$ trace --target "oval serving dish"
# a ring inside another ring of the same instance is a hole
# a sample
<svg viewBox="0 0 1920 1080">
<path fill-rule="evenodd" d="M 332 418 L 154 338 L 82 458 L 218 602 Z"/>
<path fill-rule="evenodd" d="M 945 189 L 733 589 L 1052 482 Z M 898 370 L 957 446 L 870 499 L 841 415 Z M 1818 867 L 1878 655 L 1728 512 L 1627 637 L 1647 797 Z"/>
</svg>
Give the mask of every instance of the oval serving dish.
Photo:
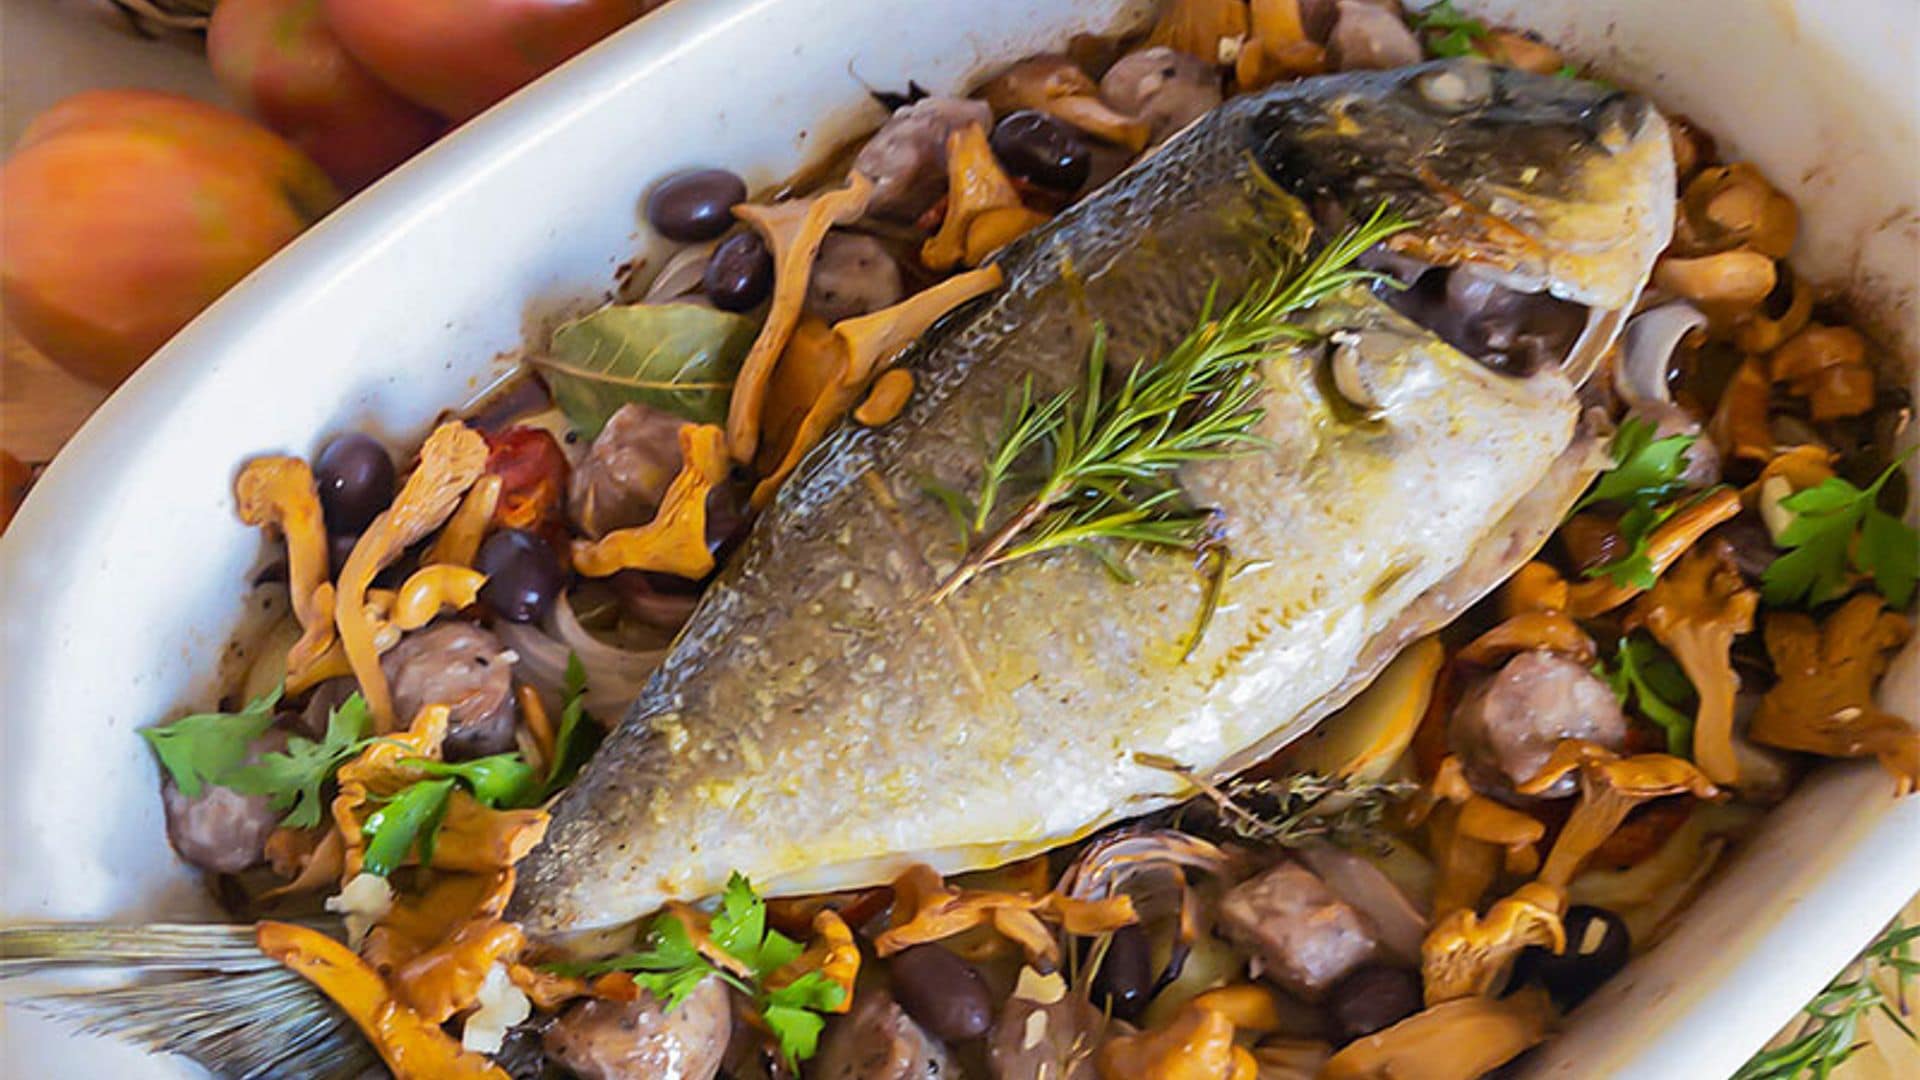
<svg viewBox="0 0 1920 1080">
<path fill-rule="evenodd" d="M 1116 0 L 677 0 L 470 124 L 330 217 L 200 317 L 104 406 L 45 475 L 0 545 L 0 836 L 0 918 L 153 920 L 215 917 L 194 875 L 153 839 L 163 827 L 150 756 L 134 729 L 213 695 L 245 612 L 233 587 L 257 558 L 258 536 L 230 514 L 232 470 L 247 456 L 273 449 L 309 454 L 328 433 L 355 427 L 411 439 L 445 407 L 479 396 L 523 340 L 600 301 L 622 263 L 666 250 L 639 225 L 639 197 L 651 180 L 692 164 L 727 163 L 759 186 L 789 175 L 880 120 L 865 86 L 966 87 L 974 73 L 1075 33 L 1133 26 L 1143 5 Z M 1820 2 L 1492 0 L 1459 6 L 1535 31 L 1614 78 L 1695 119 L 1781 183 L 1805 216 L 1798 266 L 1812 280 L 1839 285 L 1905 354 L 1912 385 L 1920 238 L 1920 99 L 1911 92 L 1920 10 L 1899 0 Z M 1714 1077 L 1729 1074 L 1920 887 L 1920 799 L 1894 804 L 1884 775 L 1870 765 L 1832 769 L 1802 787 L 1689 912 L 1679 930 L 1578 1011 L 1565 1034 L 1528 1059 L 1532 1076 Z M 192 1076 L 190 1066 L 66 1032 L 15 1010 L 0 1041 L 0 1075 Z M 1883 689 L 1897 702 L 1920 701 L 1920 661 L 1909 647 Z"/>
</svg>

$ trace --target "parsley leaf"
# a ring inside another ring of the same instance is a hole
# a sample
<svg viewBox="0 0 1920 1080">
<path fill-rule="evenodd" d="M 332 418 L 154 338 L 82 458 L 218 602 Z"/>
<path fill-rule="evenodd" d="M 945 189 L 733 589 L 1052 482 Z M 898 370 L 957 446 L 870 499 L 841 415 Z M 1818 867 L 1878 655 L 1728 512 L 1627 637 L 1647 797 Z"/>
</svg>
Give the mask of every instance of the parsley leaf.
<svg viewBox="0 0 1920 1080">
<path fill-rule="evenodd" d="M 540 801 L 541 786 L 536 780 L 533 768 L 515 751 L 454 763 L 415 757 L 404 758 L 403 762 L 431 776 L 455 778 L 463 782 L 477 800 L 491 808 L 512 808 L 532 805 Z"/>
<path fill-rule="evenodd" d="M 1661 506 L 1649 502 L 1634 504 L 1619 520 L 1616 527 L 1621 540 L 1627 545 L 1627 551 L 1612 561 L 1589 568 L 1583 574 L 1587 578 L 1606 575 L 1618 586 L 1645 589 L 1652 587 L 1657 580 L 1648 551 L 1651 532 L 1678 510 L 1678 504 Z"/>
<path fill-rule="evenodd" d="M 171 723 L 140 730 L 183 795 L 196 799 L 207 784 L 218 784 L 246 760 L 250 743 L 272 725 L 273 711 L 283 694 L 283 687 L 277 687 L 269 693 L 248 703 L 239 713 L 208 713 L 189 715 Z"/>
<path fill-rule="evenodd" d="M 778 1042 L 783 1057 L 789 1064 L 810 1058 L 816 1051 L 824 1020 L 821 1013 L 837 1009 L 845 999 L 845 989 L 816 970 L 805 974 L 791 983 L 767 994 L 761 1008 L 762 1017 Z"/>
<path fill-rule="evenodd" d="M 342 762 L 360 751 L 370 741 L 364 738 L 369 722 L 369 711 L 363 698 L 356 692 L 330 712 L 325 737 L 320 743 L 298 736 L 290 737 L 286 751 L 264 754 L 256 763 L 240 768 L 219 782 L 243 794 L 268 795 L 273 810 L 290 810 L 281 823 L 292 828 L 308 828 L 320 823 L 324 801 L 321 790 Z"/>
<path fill-rule="evenodd" d="M 1609 447 L 1614 465 L 1600 476 L 1589 491 L 1574 506 L 1573 513 L 1597 503 L 1626 503 L 1626 509 L 1615 526 L 1626 552 L 1610 562 L 1585 570 L 1585 578 L 1608 576 L 1616 586 L 1650 588 L 1657 578 L 1647 552 L 1651 532 L 1681 508 L 1679 501 L 1661 505 L 1662 500 L 1683 490 L 1680 478 L 1687 466 L 1687 457 L 1698 436 L 1678 435 L 1654 439 L 1655 425 L 1638 418 L 1629 418 L 1621 425 Z"/>
<path fill-rule="evenodd" d="M 1667 753 L 1690 760 L 1695 719 L 1685 710 L 1698 699 L 1694 688 L 1676 662 L 1652 640 L 1637 635 L 1620 638 L 1612 669 L 1597 664 L 1598 672 L 1608 683 L 1624 705 L 1633 705 L 1641 715 L 1664 731 L 1667 738 Z"/>
<path fill-rule="evenodd" d="M 1876 505 L 1881 490 L 1900 467 L 1895 461 L 1864 490 L 1837 476 L 1782 499 L 1780 506 L 1796 515 L 1776 540 L 1784 552 L 1769 565 L 1762 578 L 1763 597 L 1769 605 L 1781 606 L 1801 602 L 1814 607 L 1845 593 L 1852 570 L 1869 575 L 1890 606 L 1903 609 L 1911 599 L 1920 570 L 1920 534 Z"/>
<path fill-rule="evenodd" d="M 645 950 L 591 963 L 549 965 L 557 973 L 588 978 L 614 971 L 633 972 L 635 982 L 657 996 L 669 1010 L 678 1006 L 705 978 L 716 975 L 748 996 L 772 1033 L 790 1067 L 814 1055 L 825 1020 L 819 1013 L 836 1009 L 845 1001 L 846 990 L 819 971 L 810 971 L 779 989 L 765 989 L 765 980 L 802 955 L 803 945 L 766 926 L 765 902 L 755 894 L 748 879 L 737 873 L 731 876 L 707 928 L 708 940 L 750 970 L 745 980 L 717 967 L 697 950 L 688 929 L 678 916 L 666 912 L 654 918 L 647 932 Z"/>
<path fill-rule="evenodd" d="M 549 794 L 571 783 L 585 763 L 593 755 L 605 733 L 598 724 L 582 722 L 587 719 L 584 706 L 586 679 L 584 667 L 577 653 L 570 653 L 565 674 L 566 698 L 555 739 L 554 756 L 545 781 L 545 794 Z"/>
<path fill-rule="evenodd" d="M 1655 425 L 1638 418 L 1629 418 L 1618 429 L 1609 447 L 1614 463 L 1574 507 L 1576 512 L 1598 502 L 1615 501 L 1634 503 L 1658 500 L 1681 490 L 1680 477 L 1687 467 L 1688 455 L 1698 435 L 1676 435 L 1654 440 Z"/>
<path fill-rule="evenodd" d="M 624 954 L 593 962 L 553 964 L 549 969 L 564 975 L 591 978 L 615 971 L 634 973 L 636 982 L 661 999 L 668 1010 L 677 1007 L 707 976 L 719 973 L 717 968 L 696 950 L 687 927 L 677 916 L 662 913 L 653 920 L 644 939 L 647 947 L 641 952 Z"/>
<path fill-rule="evenodd" d="M 1428 34 L 1428 49 L 1433 55 L 1441 57 L 1460 57 L 1474 54 L 1476 41 L 1489 33 L 1488 27 L 1483 23 L 1459 11 L 1450 0 L 1439 0 L 1413 15 L 1412 25 L 1415 30 Z"/>
<path fill-rule="evenodd" d="M 708 932 L 717 945 L 752 969 L 757 977 L 764 978 L 798 957 L 803 950 L 803 946 L 777 931 L 767 929 L 765 905 L 753 892 L 747 879 L 736 872 L 731 876 Z"/>
<path fill-rule="evenodd" d="M 402 790 L 366 819 L 362 827 L 363 838 L 366 844 L 362 872 L 386 877 L 402 864 L 410 851 L 417 849 L 423 864 L 431 860 L 439 826 L 444 816 L 456 779 L 448 778 L 418 782 Z"/>
</svg>

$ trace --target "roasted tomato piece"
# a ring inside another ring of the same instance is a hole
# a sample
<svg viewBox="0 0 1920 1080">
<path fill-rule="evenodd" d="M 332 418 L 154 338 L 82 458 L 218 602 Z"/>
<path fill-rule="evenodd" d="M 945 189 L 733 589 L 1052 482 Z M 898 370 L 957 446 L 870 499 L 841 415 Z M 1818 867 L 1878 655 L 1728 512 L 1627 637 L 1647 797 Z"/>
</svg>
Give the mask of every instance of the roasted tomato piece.
<svg viewBox="0 0 1920 1080">
<path fill-rule="evenodd" d="M 527 426 L 516 426 L 485 436 L 490 450 L 485 472 L 501 477 L 502 490 L 492 519 L 495 528 L 517 528 L 539 533 L 556 543 L 566 537 L 561 508 L 567 491 L 569 466 L 563 450 L 548 430 Z"/>
</svg>

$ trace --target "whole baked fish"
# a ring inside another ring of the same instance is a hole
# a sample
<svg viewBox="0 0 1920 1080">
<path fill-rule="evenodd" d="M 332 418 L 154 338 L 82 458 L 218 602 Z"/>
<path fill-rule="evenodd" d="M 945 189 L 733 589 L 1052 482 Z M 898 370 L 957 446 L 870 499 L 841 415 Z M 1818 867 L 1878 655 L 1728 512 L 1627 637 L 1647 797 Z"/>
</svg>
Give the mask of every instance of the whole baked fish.
<svg viewBox="0 0 1920 1080">
<path fill-rule="evenodd" d="M 1277 351 L 1263 366 L 1261 449 L 1188 467 L 1180 482 L 1191 504 L 1218 511 L 1234 566 L 1204 637 L 1191 641 L 1207 591 L 1185 552 L 1115 549 L 1130 584 L 1084 552 L 1058 552 L 984 573 L 938 605 L 928 597 L 965 554 L 948 511 L 926 488 L 975 489 L 1008 392 L 1030 376 L 1046 392 L 1083 379 L 1094 324 L 1105 324 L 1114 360 L 1151 361 L 1189 333 L 1211 286 L 1230 300 L 1264 267 L 1263 250 L 1304 251 L 1317 221 L 1356 220 L 1382 201 L 1420 224 L 1395 240 L 1396 261 L 1473 266 L 1479 281 L 1564 298 L 1587 322 L 1578 355 L 1602 349 L 1669 236 L 1674 173 L 1665 123 L 1644 100 L 1594 85 L 1462 61 L 1311 80 L 1229 102 L 1002 256 L 1006 288 L 929 332 L 904 360 L 918 380 L 911 407 L 883 430 L 846 429 L 807 459 L 713 586 L 647 689 L 556 809 L 547 841 L 522 864 L 513 915 L 545 935 L 623 923 L 671 899 L 707 896 L 740 870 L 765 892 L 795 893 L 883 882 L 915 860 L 951 872 L 994 865 L 1055 846 L 1193 793 L 1140 755 L 1176 759 L 1204 776 L 1228 773 L 1268 755 L 1346 701 L 1407 641 L 1446 622 L 1533 553 L 1590 475 L 1572 381 L 1560 368 L 1480 362 L 1359 288 L 1320 303 L 1305 319 L 1340 345 Z"/>
</svg>

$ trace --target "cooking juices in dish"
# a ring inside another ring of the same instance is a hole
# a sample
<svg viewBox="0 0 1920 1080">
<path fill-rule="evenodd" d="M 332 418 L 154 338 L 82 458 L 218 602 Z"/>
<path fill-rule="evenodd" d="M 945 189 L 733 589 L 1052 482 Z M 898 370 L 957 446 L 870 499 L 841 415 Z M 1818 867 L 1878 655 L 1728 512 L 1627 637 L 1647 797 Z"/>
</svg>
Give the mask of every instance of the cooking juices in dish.
<svg viewBox="0 0 1920 1080">
<path fill-rule="evenodd" d="M 1909 631 L 1916 536 L 1898 520 L 1907 480 L 1890 449 L 1909 402 L 1875 378 L 1876 349 L 1790 273 L 1795 209 L 1748 165 L 1716 163 L 1708 139 L 1634 95 L 1581 77 L 1545 44 L 1432 11 L 1411 28 L 1389 4 L 1172 2 L 1144 41 L 1027 58 L 960 99 L 909 92 L 839 171 L 799 194 L 759 200 L 723 168 L 663 178 L 648 193 L 647 220 L 681 247 L 641 296 L 563 325 L 515 385 L 400 456 L 363 435 L 241 465 L 235 507 L 272 537 L 261 588 L 288 606 L 226 710 L 152 727 L 173 845 L 259 927 L 217 947 L 259 966 L 326 1037 L 245 1061 L 290 1076 L 378 1056 L 398 1075 L 989 1077 L 1476 1077 L 1522 1054 L 1660 932 L 1737 842 L 1818 757 L 1876 757 L 1903 791 L 1920 781 L 1920 735 L 1874 706 L 1873 685 Z M 293 917 L 337 913 L 344 944 Z"/>
</svg>

